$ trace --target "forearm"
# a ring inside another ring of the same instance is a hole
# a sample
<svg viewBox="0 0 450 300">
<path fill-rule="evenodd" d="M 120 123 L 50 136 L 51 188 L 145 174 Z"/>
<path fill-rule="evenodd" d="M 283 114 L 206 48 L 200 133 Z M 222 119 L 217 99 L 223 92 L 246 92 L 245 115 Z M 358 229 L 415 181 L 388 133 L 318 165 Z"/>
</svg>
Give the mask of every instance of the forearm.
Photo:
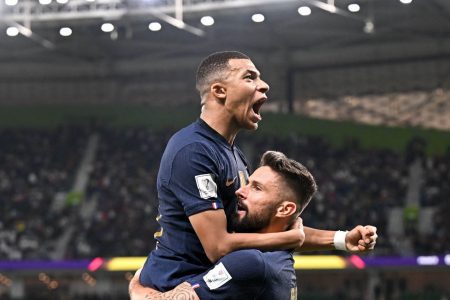
<svg viewBox="0 0 450 300">
<path fill-rule="evenodd" d="M 220 247 L 219 254 L 220 255 L 217 259 L 231 252 L 241 249 L 246 249 L 273 250 L 295 249 L 300 244 L 303 239 L 300 233 L 295 230 L 289 230 L 289 231 L 273 233 L 228 233 L 221 238 L 218 247 Z"/>
<path fill-rule="evenodd" d="M 225 255 L 236 250 L 254 248 L 262 250 L 272 250 L 293 249 L 303 242 L 304 238 L 303 230 L 298 229 L 294 229 L 283 232 L 273 233 L 230 233 L 226 231 L 227 225 L 225 214 L 222 210 L 210 210 L 189 217 L 191 223 L 202 245 L 209 260 L 213 263 Z"/>
<path fill-rule="evenodd" d="M 191 300 L 200 300 L 194 290 L 189 283 L 185 282 L 179 285 L 172 290 L 163 293 L 158 291 L 151 288 L 145 287 L 141 285 L 137 282 L 133 282 L 135 283 L 130 284 L 130 300 L 172 300 L 176 299 Z"/>
<path fill-rule="evenodd" d="M 325 250 L 335 250 L 334 241 L 334 236 L 336 231 L 322 230 L 312 228 L 308 227 L 304 227 L 305 236 L 305 240 L 302 246 L 296 249 L 296 251 L 304 252 L 308 251 Z"/>
</svg>

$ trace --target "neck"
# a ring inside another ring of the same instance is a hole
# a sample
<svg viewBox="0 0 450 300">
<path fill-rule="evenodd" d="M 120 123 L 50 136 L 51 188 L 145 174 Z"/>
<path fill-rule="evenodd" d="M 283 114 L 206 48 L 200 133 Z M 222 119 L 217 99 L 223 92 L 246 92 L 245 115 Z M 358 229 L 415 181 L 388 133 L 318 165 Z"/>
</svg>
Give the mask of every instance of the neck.
<svg viewBox="0 0 450 300">
<path fill-rule="evenodd" d="M 233 123 L 231 119 L 227 118 L 226 114 L 225 114 L 218 109 L 210 108 L 203 106 L 200 118 L 208 124 L 212 128 L 226 139 L 230 145 L 233 145 L 235 139 L 239 130 Z"/>
<path fill-rule="evenodd" d="M 260 233 L 273 233 L 286 231 L 288 229 L 288 225 L 287 225 L 285 220 L 277 219 L 278 218 L 271 220 L 270 224 L 259 231 L 257 232 Z"/>
</svg>

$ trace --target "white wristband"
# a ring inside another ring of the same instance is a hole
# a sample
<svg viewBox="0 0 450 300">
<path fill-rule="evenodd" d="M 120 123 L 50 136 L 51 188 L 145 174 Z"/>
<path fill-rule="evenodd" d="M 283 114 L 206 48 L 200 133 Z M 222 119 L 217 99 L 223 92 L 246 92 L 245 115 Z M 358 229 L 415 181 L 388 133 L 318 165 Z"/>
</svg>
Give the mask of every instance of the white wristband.
<svg viewBox="0 0 450 300">
<path fill-rule="evenodd" d="M 346 235 L 348 231 L 336 231 L 334 237 L 334 246 L 336 250 L 340 250 L 347 251 L 346 243 L 345 241 Z"/>
</svg>

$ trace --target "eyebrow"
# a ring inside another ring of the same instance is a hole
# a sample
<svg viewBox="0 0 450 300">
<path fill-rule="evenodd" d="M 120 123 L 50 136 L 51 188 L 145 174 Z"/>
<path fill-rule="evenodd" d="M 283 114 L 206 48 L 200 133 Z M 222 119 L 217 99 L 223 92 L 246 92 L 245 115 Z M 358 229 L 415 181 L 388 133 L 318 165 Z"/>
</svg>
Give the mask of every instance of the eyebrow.
<svg viewBox="0 0 450 300">
<path fill-rule="evenodd" d="M 265 187 L 265 185 L 259 181 L 255 180 L 253 180 L 249 182 L 251 185 L 258 185 L 262 187 Z"/>
<path fill-rule="evenodd" d="M 261 74 L 257 71 L 251 69 L 247 69 L 244 74 L 247 73 L 251 73 L 251 74 L 256 76 L 257 77 L 261 76 L 259 75 Z"/>
</svg>

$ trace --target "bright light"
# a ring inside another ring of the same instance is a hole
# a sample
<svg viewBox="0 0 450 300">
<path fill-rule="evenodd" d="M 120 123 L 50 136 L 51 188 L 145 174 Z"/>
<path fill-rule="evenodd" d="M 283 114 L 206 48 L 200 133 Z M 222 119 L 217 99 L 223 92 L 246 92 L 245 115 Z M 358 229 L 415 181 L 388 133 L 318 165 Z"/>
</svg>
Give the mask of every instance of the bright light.
<svg viewBox="0 0 450 300">
<path fill-rule="evenodd" d="M 298 13 L 303 16 L 307 16 L 311 14 L 311 8 L 310 8 L 307 6 L 303 6 L 298 8 Z"/>
<path fill-rule="evenodd" d="M 61 36 L 70 36 L 72 33 L 72 29 L 68 27 L 62 27 L 59 32 Z"/>
<path fill-rule="evenodd" d="M 47 5 L 51 3 L 51 0 L 39 0 L 39 3 L 42 5 Z"/>
<path fill-rule="evenodd" d="M 151 23 L 150 23 L 148 27 L 149 27 L 149 30 L 153 31 L 157 31 L 161 30 L 162 27 L 160 23 L 158 22 L 153 22 Z"/>
<path fill-rule="evenodd" d="M 85 0 L 88 2 L 94 2 L 96 0 Z"/>
<path fill-rule="evenodd" d="M 405 4 L 409 4 L 413 1 L 411 0 L 400 0 L 401 3 Z"/>
<path fill-rule="evenodd" d="M 68 0 L 56 0 L 57 3 L 64 4 L 68 3 Z"/>
<path fill-rule="evenodd" d="M 202 17 L 200 21 L 201 21 L 201 23 L 205 26 L 212 26 L 214 23 L 214 19 L 210 16 L 206 16 Z"/>
<path fill-rule="evenodd" d="M 6 31 L 6 34 L 11 37 L 17 36 L 19 33 L 19 32 L 18 28 L 14 27 L 8 27 Z"/>
<path fill-rule="evenodd" d="M 417 259 L 417 264 L 420 265 L 437 265 L 439 264 L 439 260 L 438 256 L 418 256 Z"/>
<path fill-rule="evenodd" d="M 360 11 L 360 6 L 357 4 L 349 4 L 348 6 L 348 10 L 351 12 L 356 12 Z"/>
<path fill-rule="evenodd" d="M 259 23 L 264 21 L 265 19 L 264 15 L 260 14 L 255 14 L 251 16 L 253 17 L 252 18 L 253 22 Z"/>
<path fill-rule="evenodd" d="M 104 23 L 103 25 L 102 23 L 101 30 L 104 32 L 112 32 L 114 29 L 114 25 L 110 23 Z"/>
<path fill-rule="evenodd" d="M 17 5 L 18 1 L 19 0 L 5 0 L 5 4 L 9 6 L 13 6 Z"/>
<path fill-rule="evenodd" d="M 446 265 L 450 265 L 450 254 L 446 254 L 448 255 L 445 255 L 444 260 Z"/>
</svg>

